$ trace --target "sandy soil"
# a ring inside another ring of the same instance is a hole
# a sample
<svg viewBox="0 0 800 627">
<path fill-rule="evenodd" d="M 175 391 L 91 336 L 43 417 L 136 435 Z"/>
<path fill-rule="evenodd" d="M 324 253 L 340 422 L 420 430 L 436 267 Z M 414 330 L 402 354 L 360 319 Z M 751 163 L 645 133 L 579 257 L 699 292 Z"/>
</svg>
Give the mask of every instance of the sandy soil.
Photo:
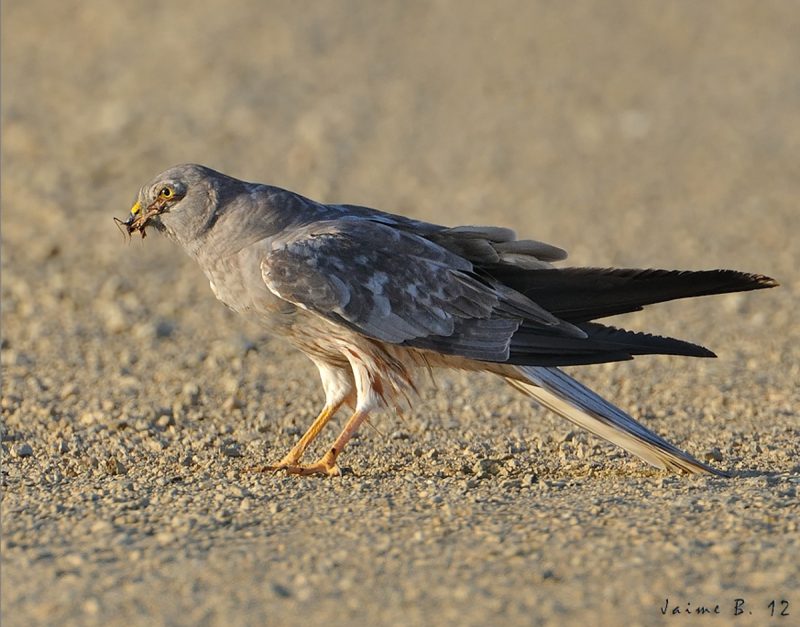
<svg viewBox="0 0 800 627">
<path fill-rule="evenodd" d="M 662 618 L 661 608 L 721 607 L 717 625 L 732 620 L 737 597 L 747 604 L 735 624 L 789 624 L 800 616 L 799 445 L 800 149 L 800 8 L 793 2 L 313 2 L 260 2 L 27 2 L 2 3 L 2 625 L 277 624 L 644 624 L 706 621 Z M 716 361 L 657 357 L 578 370 L 579 376 L 671 440 L 735 474 L 733 479 L 691 479 L 655 471 L 530 404 L 503 383 L 482 377 L 445 373 L 425 389 L 412 417 L 379 416 L 347 452 L 347 475 L 333 481 L 274 476 L 248 470 L 283 453 L 314 415 L 323 398 L 311 363 L 218 305 L 196 266 L 158 235 L 127 245 L 110 218 L 125 215 L 139 186 L 169 164 L 198 161 L 236 176 L 280 185 L 323 200 L 363 204 L 449 224 L 494 222 L 569 249 L 572 264 L 741 269 L 776 276 L 783 286 L 772 291 L 669 304 L 620 320 L 627 325 L 702 342 L 720 353 Z M 770 619 L 770 601 L 788 600 L 792 618 Z"/>
</svg>

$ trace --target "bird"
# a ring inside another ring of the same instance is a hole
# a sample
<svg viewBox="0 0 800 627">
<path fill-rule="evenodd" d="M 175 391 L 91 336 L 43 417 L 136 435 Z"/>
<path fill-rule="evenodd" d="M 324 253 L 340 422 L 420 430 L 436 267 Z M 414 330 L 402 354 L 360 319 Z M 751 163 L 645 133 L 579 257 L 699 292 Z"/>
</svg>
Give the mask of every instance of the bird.
<svg viewBox="0 0 800 627">
<path fill-rule="evenodd" d="M 664 471 L 727 476 L 722 472 L 678 448 L 563 371 L 561 367 L 620 361 L 647 354 L 716 357 L 710 350 L 687 341 L 613 327 L 596 321 L 674 299 L 777 287 L 778 283 L 768 276 L 723 269 L 693 271 L 555 266 L 568 255 L 561 248 L 536 240 L 518 239 L 512 229 L 492 226 L 444 226 L 357 205 L 321 203 L 280 187 L 243 181 L 194 163 L 170 167 L 141 188 L 126 220 L 114 219 L 128 238 L 154 228 L 182 247 L 204 272 L 217 299 L 305 353 L 317 367 L 325 395 L 324 407 L 301 438 L 281 460 L 263 468 L 292 474 L 334 476 L 341 474 L 338 460 L 347 443 L 374 412 L 413 406 L 420 372 L 440 368 L 493 373 L 541 405 Z M 301 458 L 332 417 L 343 407 L 351 412 L 343 428 L 320 458 L 309 464 Z"/>
</svg>

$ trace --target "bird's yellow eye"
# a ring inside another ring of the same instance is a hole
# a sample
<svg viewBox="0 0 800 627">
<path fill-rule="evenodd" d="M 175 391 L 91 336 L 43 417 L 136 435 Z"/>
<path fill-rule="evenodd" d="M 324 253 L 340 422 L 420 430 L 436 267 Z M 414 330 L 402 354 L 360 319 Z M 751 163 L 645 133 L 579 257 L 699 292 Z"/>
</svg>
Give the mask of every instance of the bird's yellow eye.
<svg viewBox="0 0 800 627">
<path fill-rule="evenodd" d="M 171 187 L 167 186 L 166 186 L 161 189 L 159 193 L 159 197 L 165 199 L 169 199 L 173 197 L 174 195 L 174 191 Z"/>
</svg>

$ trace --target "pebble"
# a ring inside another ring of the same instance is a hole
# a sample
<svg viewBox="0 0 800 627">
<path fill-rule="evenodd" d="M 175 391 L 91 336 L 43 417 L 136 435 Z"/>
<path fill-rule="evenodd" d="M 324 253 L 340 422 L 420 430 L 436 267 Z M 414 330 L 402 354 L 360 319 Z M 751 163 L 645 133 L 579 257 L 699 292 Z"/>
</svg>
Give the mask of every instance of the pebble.
<svg viewBox="0 0 800 627">
<path fill-rule="evenodd" d="M 499 474 L 501 470 L 499 463 L 495 460 L 489 459 L 480 459 L 472 466 L 472 471 L 479 480 Z"/>
<path fill-rule="evenodd" d="M 112 531 L 113 527 L 112 523 L 111 523 L 106 520 L 100 519 L 91 524 L 90 530 L 94 534 L 106 534 Z"/>
<path fill-rule="evenodd" d="M 160 531 L 155 534 L 155 540 L 157 544 L 164 546 L 171 545 L 176 542 L 177 537 L 174 533 L 167 531 Z"/>
<path fill-rule="evenodd" d="M 84 612 L 90 615 L 95 615 L 100 612 L 101 606 L 98 600 L 94 598 L 90 598 L 83 601 L 82 607 Z"/>
<path fill-rule="evenodd" d="M 115 458 L 112 458 L 107 461 L 107 469 L 110 475 L 125 475 L 128 471 L 126 466 L 119 460 Z"/>
<path fill-rule="evenodd" d="M 292 592 L 288 587 L 278 583 L 272 583 L 272 591 L 278 596 L 282 598 L 288 598 L 292 596 Z"/>
<path fill-rule="evenodd" d="M 243 457 L 243 454 L 238 444 L 233 444 L 229 445 L 221 446 L 220 451 L 224 456 L 232 458 L 236 458 Z"/>
<path fill-rule="evenodd" d="M 168 411 L 168 413 L 163 413 L 156 419 L 155 423 L 157 427 L 161 430 L 166 430 L 170 426 L 175 425 L 175 420 L 171 411 Z"/>
<path fill-rule="evenodd" d="M 188 382 L 183 385 L 182 392 L 182 396 L 186 403 L 192 406 L 196 405 L 198 403 L 200 396 L 200 387 L 196 383 L 192 382 Z"/>
<path fill-rule="evenodd" d="M 33 456 L 33 449 L 30 444 L 26 443 L 22 443 L 14 449 L 17 457 L 24 458 Z"/>
<path fill-rule="evenodd" d="M 231 412 L 235 410 L 242 409 L 244 405 L 242 401 L 239 397 L 235 395 L 231 395 L 226 398 L 222 405 L 222 409 L 226 412 Z"/>
<path fill-rule="evenodd" d="M 704 453 L 702 457 L 704 461 L 712 461 L 721 462 L 724 458 L 722 453 L 719 448 L 715 447 Z"/>
</svg>

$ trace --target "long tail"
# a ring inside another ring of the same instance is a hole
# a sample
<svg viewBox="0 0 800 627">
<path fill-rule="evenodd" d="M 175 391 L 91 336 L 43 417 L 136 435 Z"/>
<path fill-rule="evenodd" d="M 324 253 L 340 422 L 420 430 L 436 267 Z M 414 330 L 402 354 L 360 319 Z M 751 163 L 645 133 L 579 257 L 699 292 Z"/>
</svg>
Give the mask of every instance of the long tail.
<svg viewBox="0 0 800 627">
<path fill-rule="evenodd" d="M 685 271 L 674 271 L 651 269 L 583 268 L 524 269 L 502 266 L 491 270 L 490 274 L 508 286 L 520 292 L 557 317 L 572 323 L 581 322 L 639 310 L 648 305 L 677 299 L 776 287 L 779 283 L 770 277 L 729 270 Z"/>
<path fill-rule="evenodd" d="M 581 427 L 621 447 L 652 465 L 662 469 L 677 470 L 692 474 L 710 474 L 724 476 L 728 475 L 701 462 L 674 446 L 640 424 L 627 414 L 557 368 L 551 367 L 520 366 L 515 369 L 521 375 L 519 379 L 507 377 L 509 383 L 541 404 Z"/>
</svg>

